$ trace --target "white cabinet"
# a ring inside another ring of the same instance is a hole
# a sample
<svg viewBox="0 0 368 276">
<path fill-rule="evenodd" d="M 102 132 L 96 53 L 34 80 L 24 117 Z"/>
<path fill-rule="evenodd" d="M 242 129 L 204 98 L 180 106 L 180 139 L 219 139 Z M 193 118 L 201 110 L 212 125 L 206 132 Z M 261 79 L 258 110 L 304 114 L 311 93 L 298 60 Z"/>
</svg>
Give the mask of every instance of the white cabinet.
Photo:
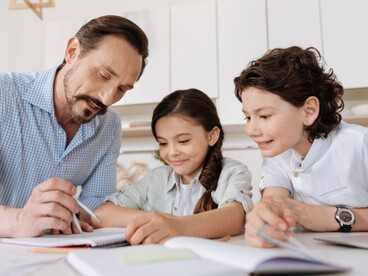
<svg viewBox="0 0 368 276">
<path fill-rule="evenodd" d="M 322 42 L 319 5 L 319 0 L 268 0 L 268 30 L 269 48 L 272 49 L 278 47 L 283 48 L 296 45 L 304 48 L 312 46 L 318 49 L 322 53 Z"/>
<path fill-rule="evenodd" d="M 217 13 L 218 15 L 218 35 L 219 97 L 217 105 L 222 124 L 237 124 L 244 123 L 242 109 L 242 105 L 235 96 L 234 91 L 235 87 L 233 81 L 247 65 L 251 61 L 260 57 L 267 51 L 267 37 L 265 1 L 257 0 L 219 0 Z"/>
<path fill-rule="evenodd" d="M 342 83 L 345 88 L 368 87 L 368 71 L 367 67 L 368 61 L 368 18 L 367 14 L 368 8 L 368 1 L 364 0 L 352 0 L 348 1 L 340 0 L 321 0 L 322 25 L 323 29 L 324 47 L 324 54 L 328 67 L 333 69 L 338 78 Z"/>
<path fill-rule="evenodd" d="M 149 42 L 149 50 L 148 63 L 139 81 L 134 85 L 134 89 L 127 92 L 124 98 L 125 98 L 126 104 L 133 104 L 152 103 L 161 101 L 162 98 L 170 92 L 170 55 L 169 26 L 169 8 L 165 7 L 125 14 L 126 17 L 138 25 L 147 35 Z"/>
<path fill-rule="evenodd" d="M 49 69 L 52 67 L 60 65 L 63 61 L 68 40 L 75 35 L 82 25 L 86 22 L 85 19 L 75 19 L 71 20 L 66 20 L 50 22 L 45 25 L 45 57 L 44 66 L 45 70 Z"/>
<path fill-rule="evenodd" d="M 204 2 L 194 2 L 189 4 L 172 6 L 171 11 L 171 91 L 180 89 L 195 88 L 201 90 L 207 94 L 212 98 L 218 97 L 217 72 L 217 50 L 216 27 L 216 5 L 215 1 L 206 1 Z"/>
</svg>

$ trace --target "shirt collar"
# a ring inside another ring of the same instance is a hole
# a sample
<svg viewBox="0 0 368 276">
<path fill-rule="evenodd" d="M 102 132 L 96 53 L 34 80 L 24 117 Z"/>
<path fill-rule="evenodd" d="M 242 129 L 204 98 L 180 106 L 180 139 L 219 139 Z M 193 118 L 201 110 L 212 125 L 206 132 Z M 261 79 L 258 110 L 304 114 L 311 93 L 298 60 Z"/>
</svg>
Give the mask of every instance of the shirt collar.
<svg viewBox="0 0 368 276">
<path fill-rule="evenodd" d="M 54 113 L 53 92 L 54 81 L 57 68 L 57 66 L 47 71 L 39 73 L 36 77 L 33 83 L 31 88 L 23 91 L 22 98 L 27 101 L 33 105 L 38 107 L 50 113 Z"/>
<path fill-rule="evenodd" d="M 167 184 L 166 191 L 167 193 L 175 187 L 177 187 L 178 191 L 180 188 L 180 177 L 173 169 L 172 172 L 169 178 L 169 180 Z M 193 184 L 193 189 L 195 186 L 200 184 L 199 179 L 199 177 L 201 173 L 201 170 L 193 179 L 191 183 Z"/>
<path fill-rule="evenodd" d="M 55 117 L 54 104 L 54 82 L 56 74 L 58 67 L 54 67 L 44 72 L 39 73 L 36 77 L 31 88 L 27 90 L 22 94 L 22 98 L 37 107 L 44 110 L 49 113 L 53 114 Z M 99 126 L 100 122 L 99 116 L 95 116 L 89 123 L 82 124 L 82 128 L 85 129 L 87 137 L 91 136 Z"/>
<path fill-rule="evenodd" d="M 302 165 L 300 169 L 303 170 L 307 169 L 309 167 L 317 162 L 318 162 L 318 160 L 322 158 L 322 157 L 328 149 L 331 143 L 330 135 L 326 138 L 319 138 L 314 140 L 306 156 L 305 156 L 304 160 L 302 160 L 302 156 L 296 152 L 297 151 L 292 150 L 292 157 L 291 159 L 294 164 L 302 161 Z"/>
</svg>

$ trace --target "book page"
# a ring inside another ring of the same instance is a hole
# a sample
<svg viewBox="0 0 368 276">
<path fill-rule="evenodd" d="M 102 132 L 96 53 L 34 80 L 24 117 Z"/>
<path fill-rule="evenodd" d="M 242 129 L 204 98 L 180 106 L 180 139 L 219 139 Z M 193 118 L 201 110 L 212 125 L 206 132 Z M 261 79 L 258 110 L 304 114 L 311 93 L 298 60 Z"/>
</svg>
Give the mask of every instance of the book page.
<svg viewBox="0 0 368 276">
<path fill-rule="evenodd" d="M 208 259 L 237 267 L 249 272 L 286 271 L 338 271 L 347 269 L 321 262 L 309 260 L 287 250 L 279 248 L 267 249 L 256 248 L 249 246 L 244 246 L 205 239 L 192 237 L 177 237 L 168 240 L 163 244 L 167 247 L 172 248 L 188 248 L 190 249 L 201 258 Z"/>
<path fill-rule="evenodd" d="M 76 246 L 91 245 L 92 247 L 109 243 L 114 243 L 121 242 L 125 240 L 125 228 L 102 228 L 100 229 L 96 229 L 92 232 L 83 232 L 82 234 L 62 235 L 63 234 L 58 235 L 46 234 L 40 237 L 28 238 L 10 238 L 2 239 L 1 242 L 5 243 L 23 245 L 41 247 L 53 247 Z"/>
</svg>

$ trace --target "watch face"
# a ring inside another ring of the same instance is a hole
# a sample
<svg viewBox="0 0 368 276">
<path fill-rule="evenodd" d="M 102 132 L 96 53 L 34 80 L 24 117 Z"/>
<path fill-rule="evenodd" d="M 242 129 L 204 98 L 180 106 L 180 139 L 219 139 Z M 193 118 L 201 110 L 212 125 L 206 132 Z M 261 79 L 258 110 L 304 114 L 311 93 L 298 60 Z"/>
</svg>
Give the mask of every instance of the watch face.
<svg viewBox="0 0 368 276">
<path fill-rule="evenodd" d="M 346 222 L 346 223 L 351 221 L 352 220 L 352 216 L 350 212 L 346 211 L 342 211 L 339 215 L 340 219 L 344 222 Z"/>
</svg>

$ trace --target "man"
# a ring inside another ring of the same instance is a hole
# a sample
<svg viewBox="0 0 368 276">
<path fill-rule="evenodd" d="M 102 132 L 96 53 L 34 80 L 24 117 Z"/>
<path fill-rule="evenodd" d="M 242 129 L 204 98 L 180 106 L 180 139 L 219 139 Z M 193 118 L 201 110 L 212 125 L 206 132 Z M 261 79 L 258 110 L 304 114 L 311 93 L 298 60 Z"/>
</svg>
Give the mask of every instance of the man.
<svg viewBox="0 0 368 276">
<path fill-rule="evenodd" d="M 9 73 L 0 76 L 0 237 L 26 237 L 42 235 L 49 228 L 54 233 L 70 234 L 77 231 L 72 215 L 80 210 L 73 196 L 77 191 L 76 186 L 82 186 L 82 191 L 78 199 L 93 210 L 101 204 L 104 197 L 114 191 L 116 180 L 116 165 L 121 143 L 121 125 L 119 115 L 108 107 L 122 98 L 126 92 L 132 88 L 143 72 L 148 54 L 148 41 L 143 31 L 131 21 L 118 16 L 103 16 L 90 21 L 81 28 L 68 42 L 63 63 L 58 67 L 42 73 L 38 72 L 26 74 Z M 82 230 L 92 231 L 92 227 L 85 222 L 81 222 Z M 81 220 L 88 217 L 81 209 Z"/>
</svg>

